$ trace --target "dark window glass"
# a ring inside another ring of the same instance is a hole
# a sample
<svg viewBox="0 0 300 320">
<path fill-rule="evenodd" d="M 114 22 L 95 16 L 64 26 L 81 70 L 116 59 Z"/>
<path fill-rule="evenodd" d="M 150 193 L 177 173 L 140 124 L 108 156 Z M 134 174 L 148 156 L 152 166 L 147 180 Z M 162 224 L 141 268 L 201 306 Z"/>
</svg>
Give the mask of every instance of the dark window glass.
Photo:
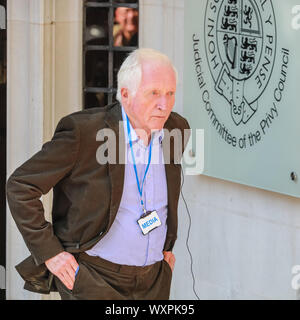
<svg viewBox="0 0 300 320">
<path fill-rule="evenodd" d="M 113 82 L 114 88 L 117 88 L 117 74 L 123 61 L 124 61 L 130 52 L 114 52 L 114 58 L 113 77 Z"/>
<path fill-rule="evenodd" d="M 83 60 L 83 69 L 84 108 L 98 107 L 102 107 L 114 101 L 117 89 L 117 73 L 122 63 L 129 53 L 138 47 L 138 22 L 139 18 L 138 1 L 126 0 L 110 0 L 102 1 L 98 0 L 90 1 L 84 0 L 84 19 L 83 42 L 84 51 Z"/>
<path fill-rule="evenodd" d="M 86 20 L 87 22 L 85 30 L 85 43 L 88 45 L 108 45 L 109 41 L 108 32 L 108 16 L 109 8 L 99 8 L 91 7 L 86 9 Z"/>
<path fill-rule="evenodd" d="M 97 93 L 90 92 L 86 92 L 85 95 L 86 108 L 101 107 L 103 107 L 108 104 L 108 93 L 102 92 L 95 92 Z"/>
<path fill-rule="evenodd" d="M 108 87 L 108 52 L 106 51 L 87 51 L 86 54 L 86 59 L 85 78 L 86 86 L 89 87 Z"/>
<path fill-rule="evenodd" d="M 123 3 L 121 4 L 128 3 L 138 3 L 138 0 L 117 0 L 114 2 L 119 3 Z"/>
</svg>

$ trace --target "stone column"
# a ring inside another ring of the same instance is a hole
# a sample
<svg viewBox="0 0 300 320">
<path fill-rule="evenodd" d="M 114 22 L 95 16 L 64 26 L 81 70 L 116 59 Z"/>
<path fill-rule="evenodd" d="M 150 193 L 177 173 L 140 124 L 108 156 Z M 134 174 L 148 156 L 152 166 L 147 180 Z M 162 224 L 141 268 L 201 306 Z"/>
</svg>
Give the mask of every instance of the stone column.
<svg viewBox="0 0 300 320">
<path fill-rule="evenodd" d="M 62 116 L 82 108 L 82 40 L 82 0 L 9 0 L 7 11 L 7 34 L 8 60 L 7 81 L 8 85 L 7 100 L 7 172 L 8 176 L 19 166 L 41 148 L 42 144 L 51 138 L 57 123 Z M 23 281 L 13 267 L 29 255 L 29 253 L 7 207 L 7 276 L 6 280 L 7 294 L 7 299 L 41 299 L 42 296 L 23 290 Z M 51 219 L 51 193 L 42 199 L 47 219 Z"/>
</svg>

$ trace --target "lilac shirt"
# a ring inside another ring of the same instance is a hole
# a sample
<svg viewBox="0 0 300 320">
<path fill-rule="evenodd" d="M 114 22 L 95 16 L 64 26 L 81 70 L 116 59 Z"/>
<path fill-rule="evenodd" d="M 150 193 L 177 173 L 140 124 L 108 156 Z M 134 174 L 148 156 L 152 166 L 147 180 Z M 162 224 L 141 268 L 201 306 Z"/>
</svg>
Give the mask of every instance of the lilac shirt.
<svg viewBox="0 0 300 320">
<path fill-rule="evenodd" d="M 125 175 L 123 193 L 119 208 L 115 219 L 108 233 L 91 249 L 85 252 L 92 256 L 98 256 L 106 260 L 119 264 L 141 266 L 150 265 L 163 259 L 163 249 L 166 237 L 167 229 L 166 221 L 168 208 L 166 176 L 161 142 L 163 137 L 163 130 L 155 132 L 153 136 L 152 154 L 151 163 L 143 187 L 143 198 L 146 211 L 156 210 L 161 221 L 162 225 L 144 236 L 137 222 L 137 221 L 143 213 L 135 175 L 127 132 L 126 113 L 122 107 L 122 114 L 125 134 L 127 163 L 125 166 Z M 143 144 L 130 124 L 132 142 L 140 185 L 142 181 L 148 161 L 149 151 L 149 147 Z"/>
</svg>

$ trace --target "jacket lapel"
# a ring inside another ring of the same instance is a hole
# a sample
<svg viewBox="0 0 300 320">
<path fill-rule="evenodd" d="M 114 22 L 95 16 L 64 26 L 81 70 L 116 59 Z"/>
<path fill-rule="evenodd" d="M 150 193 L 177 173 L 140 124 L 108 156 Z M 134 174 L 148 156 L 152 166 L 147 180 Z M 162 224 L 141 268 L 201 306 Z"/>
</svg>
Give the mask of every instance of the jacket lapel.
<svg viewBox="0 0 300 320">
<path fill-rule="evenodd" d="M 111 107 L 106 114 L 105 121 L 108 127 L 115 132 L 116 142 L 116 163 L 108 163 L 108 167 L 111 184 L 111 191 L 110 212 L 108 228 L 109 228 L 113 222 L 118 210 L 120 204 L 123 191 L 125 166 L 124 164 L 125 154 L 125 140 L 123 126 L 121 121 L 119 129 L 119 123 L 122 119 L 121 107 L 119 103 L 117 103 Z"/>
</svg>

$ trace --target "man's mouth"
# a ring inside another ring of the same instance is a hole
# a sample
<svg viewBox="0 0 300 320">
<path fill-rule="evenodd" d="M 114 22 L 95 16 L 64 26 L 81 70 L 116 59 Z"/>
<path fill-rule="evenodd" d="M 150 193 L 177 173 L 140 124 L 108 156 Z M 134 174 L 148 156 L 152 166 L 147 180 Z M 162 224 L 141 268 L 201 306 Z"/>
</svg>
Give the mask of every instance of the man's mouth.
<svg viewBox="0 0 300 320">
<path fill-rule="evenodd" d="M 163 119 L 166 117 L 164 116 L 152 116 L 152 118 L 156 118 Z"/>
</svg>

